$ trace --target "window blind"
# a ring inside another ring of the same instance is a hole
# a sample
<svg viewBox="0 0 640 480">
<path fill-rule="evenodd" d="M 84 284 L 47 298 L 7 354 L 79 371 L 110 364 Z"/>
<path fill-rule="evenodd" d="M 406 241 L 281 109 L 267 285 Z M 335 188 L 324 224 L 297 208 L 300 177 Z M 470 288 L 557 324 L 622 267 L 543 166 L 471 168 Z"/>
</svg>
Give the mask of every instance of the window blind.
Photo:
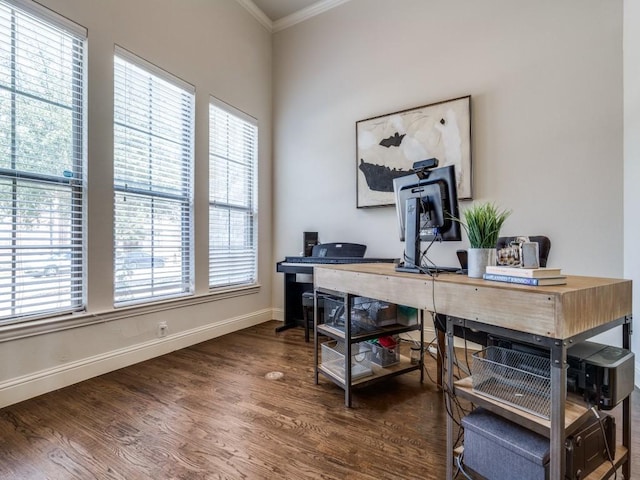
<svg viewBox="0 0 640 480">
<path fill-rule="evenodd" d="M 32 2 L 0 0 L 0 323 L 79 310 L 84 309 L 84 207 L 85 189 L 84 174 L 85 150 L 85 54 L 86 30 Z"/>
<path fill-rule="evenodd" d="M 193 292 L 192 267 L 192 182 L 194 107 L 194 92 L 193 87 L 126 51 L 118 47 L 114 59 L 114 167 L 115 215 L 115 305 L 137 303 L 187 294 Z"/>
<path fill-rule="evenodd" d="M 210 103 L 209 210 L 209 283 L 212 288 L 256 283 L 257 278 L 257 235 L 256 182 L 257 144 L 258 129 L 256 120 L 216 99 L 212 98 Z"/>
</svg>

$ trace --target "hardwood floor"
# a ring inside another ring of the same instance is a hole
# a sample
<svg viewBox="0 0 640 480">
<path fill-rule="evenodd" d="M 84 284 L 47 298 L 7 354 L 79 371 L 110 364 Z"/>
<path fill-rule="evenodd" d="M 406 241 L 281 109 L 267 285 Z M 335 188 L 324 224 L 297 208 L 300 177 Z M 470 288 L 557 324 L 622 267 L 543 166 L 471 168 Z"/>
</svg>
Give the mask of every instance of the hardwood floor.
<svg viewBox="0 0 640 480">
<path fill-rule="evenodd" d="M 5 479 L 330 479 L 435 479 L 444 479 L 445 449 L 445 411 L 442 396 L 427 376 L 421 385 L 416 371 L 354 392 L 352 409 L 345 408 L 343 391 L 324 378 L 316 386 L 313 381 L 313 343 L 305 343 L 302 328 L 274 334 L 275 322 L 269 322 L 147 361 L 0 410 L 0 478 Z M 637 392 L 633 398 L 634 448 L 638 451 L 637 427 L 640 410 Z M 266 379 L 265 374 L 276 371 L 284 374 L 280 380 Z M 429 374 L 435 379 L 435 362 L 427 359 Z M 635 459 L 631 471 L 640 473 L 640 461 Z"/>
</svg>

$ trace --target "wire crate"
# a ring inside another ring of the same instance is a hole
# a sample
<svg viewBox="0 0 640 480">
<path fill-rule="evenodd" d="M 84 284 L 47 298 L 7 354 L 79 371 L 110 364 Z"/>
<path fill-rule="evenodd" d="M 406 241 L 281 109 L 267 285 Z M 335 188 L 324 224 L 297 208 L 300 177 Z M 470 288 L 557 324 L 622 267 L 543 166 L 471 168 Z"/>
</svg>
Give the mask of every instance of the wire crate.
<svg viewBox="0 0 640 480">
<path fill-rule="evenodd" d="M 549 357 L 533 355 L 513 350 L 491 346 L 473 354 L 471 369 L 473 389 L 480 394 L 521 409 L 546 419 L 550 419 L 551 375 L 551 362 Z"/>
<path fill-rule="evenodd" d="M 400 363 L 400 345 L 398 336 L 394 336 L 395 346 L 389 347 L 385 347 L 377 343 L 369 343 L 371 350 L 371 362 L 382 367 L 388 367 Z"/>
</svg>

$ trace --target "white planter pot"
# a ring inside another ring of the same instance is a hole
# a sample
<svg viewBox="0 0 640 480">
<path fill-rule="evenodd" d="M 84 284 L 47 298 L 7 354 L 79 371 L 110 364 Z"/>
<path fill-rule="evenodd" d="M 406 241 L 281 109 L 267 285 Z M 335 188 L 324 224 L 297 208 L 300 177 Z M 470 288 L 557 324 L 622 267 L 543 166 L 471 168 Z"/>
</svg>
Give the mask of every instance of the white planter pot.
<svg viewBox="0 0 640 480">
<path fill-rule="evenodd" d="M 487 265 L 496 265 L 496 248 L 470 248 L 468 251 L 468 276 L 474 278 L 482 278 L 482 277 L 486 270 Z"/>
</svg>

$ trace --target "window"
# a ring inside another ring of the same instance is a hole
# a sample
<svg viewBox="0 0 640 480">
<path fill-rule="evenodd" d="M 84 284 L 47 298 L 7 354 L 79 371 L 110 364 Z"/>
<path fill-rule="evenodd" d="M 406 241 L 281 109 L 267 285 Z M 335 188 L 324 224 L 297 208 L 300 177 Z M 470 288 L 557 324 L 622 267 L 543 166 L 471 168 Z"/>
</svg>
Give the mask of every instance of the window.
<svg viewBox="0 0 640 480">
<path fill-rule="evenodd" d="M 115 218 L 115 304 L 136 303 L 192 293 L 192 178 L 194 111 L 194 91 L 193 87 L 118 47 L 114 59 L 114 158 Z"/>
<path fill-rule="evenodd" d="M 85 157 L 84 137 L 85 67 L 84 54 L 86 31 L 36 4 L 22 0 L 0 0 L 0 322 L 81 310 L 84 306 L 84 210 L 85 186 L 83 172 Z"/>
<path fill-rule="evenodd" d="M 210 107 L 209 206 L 209 279 L 210 287 L 222 287 L 255 283 L 257 279 L 257 226 L 256 193 L 257 121 L 251 117 L 215 99 L 211 99 Z"/>
</svg>

